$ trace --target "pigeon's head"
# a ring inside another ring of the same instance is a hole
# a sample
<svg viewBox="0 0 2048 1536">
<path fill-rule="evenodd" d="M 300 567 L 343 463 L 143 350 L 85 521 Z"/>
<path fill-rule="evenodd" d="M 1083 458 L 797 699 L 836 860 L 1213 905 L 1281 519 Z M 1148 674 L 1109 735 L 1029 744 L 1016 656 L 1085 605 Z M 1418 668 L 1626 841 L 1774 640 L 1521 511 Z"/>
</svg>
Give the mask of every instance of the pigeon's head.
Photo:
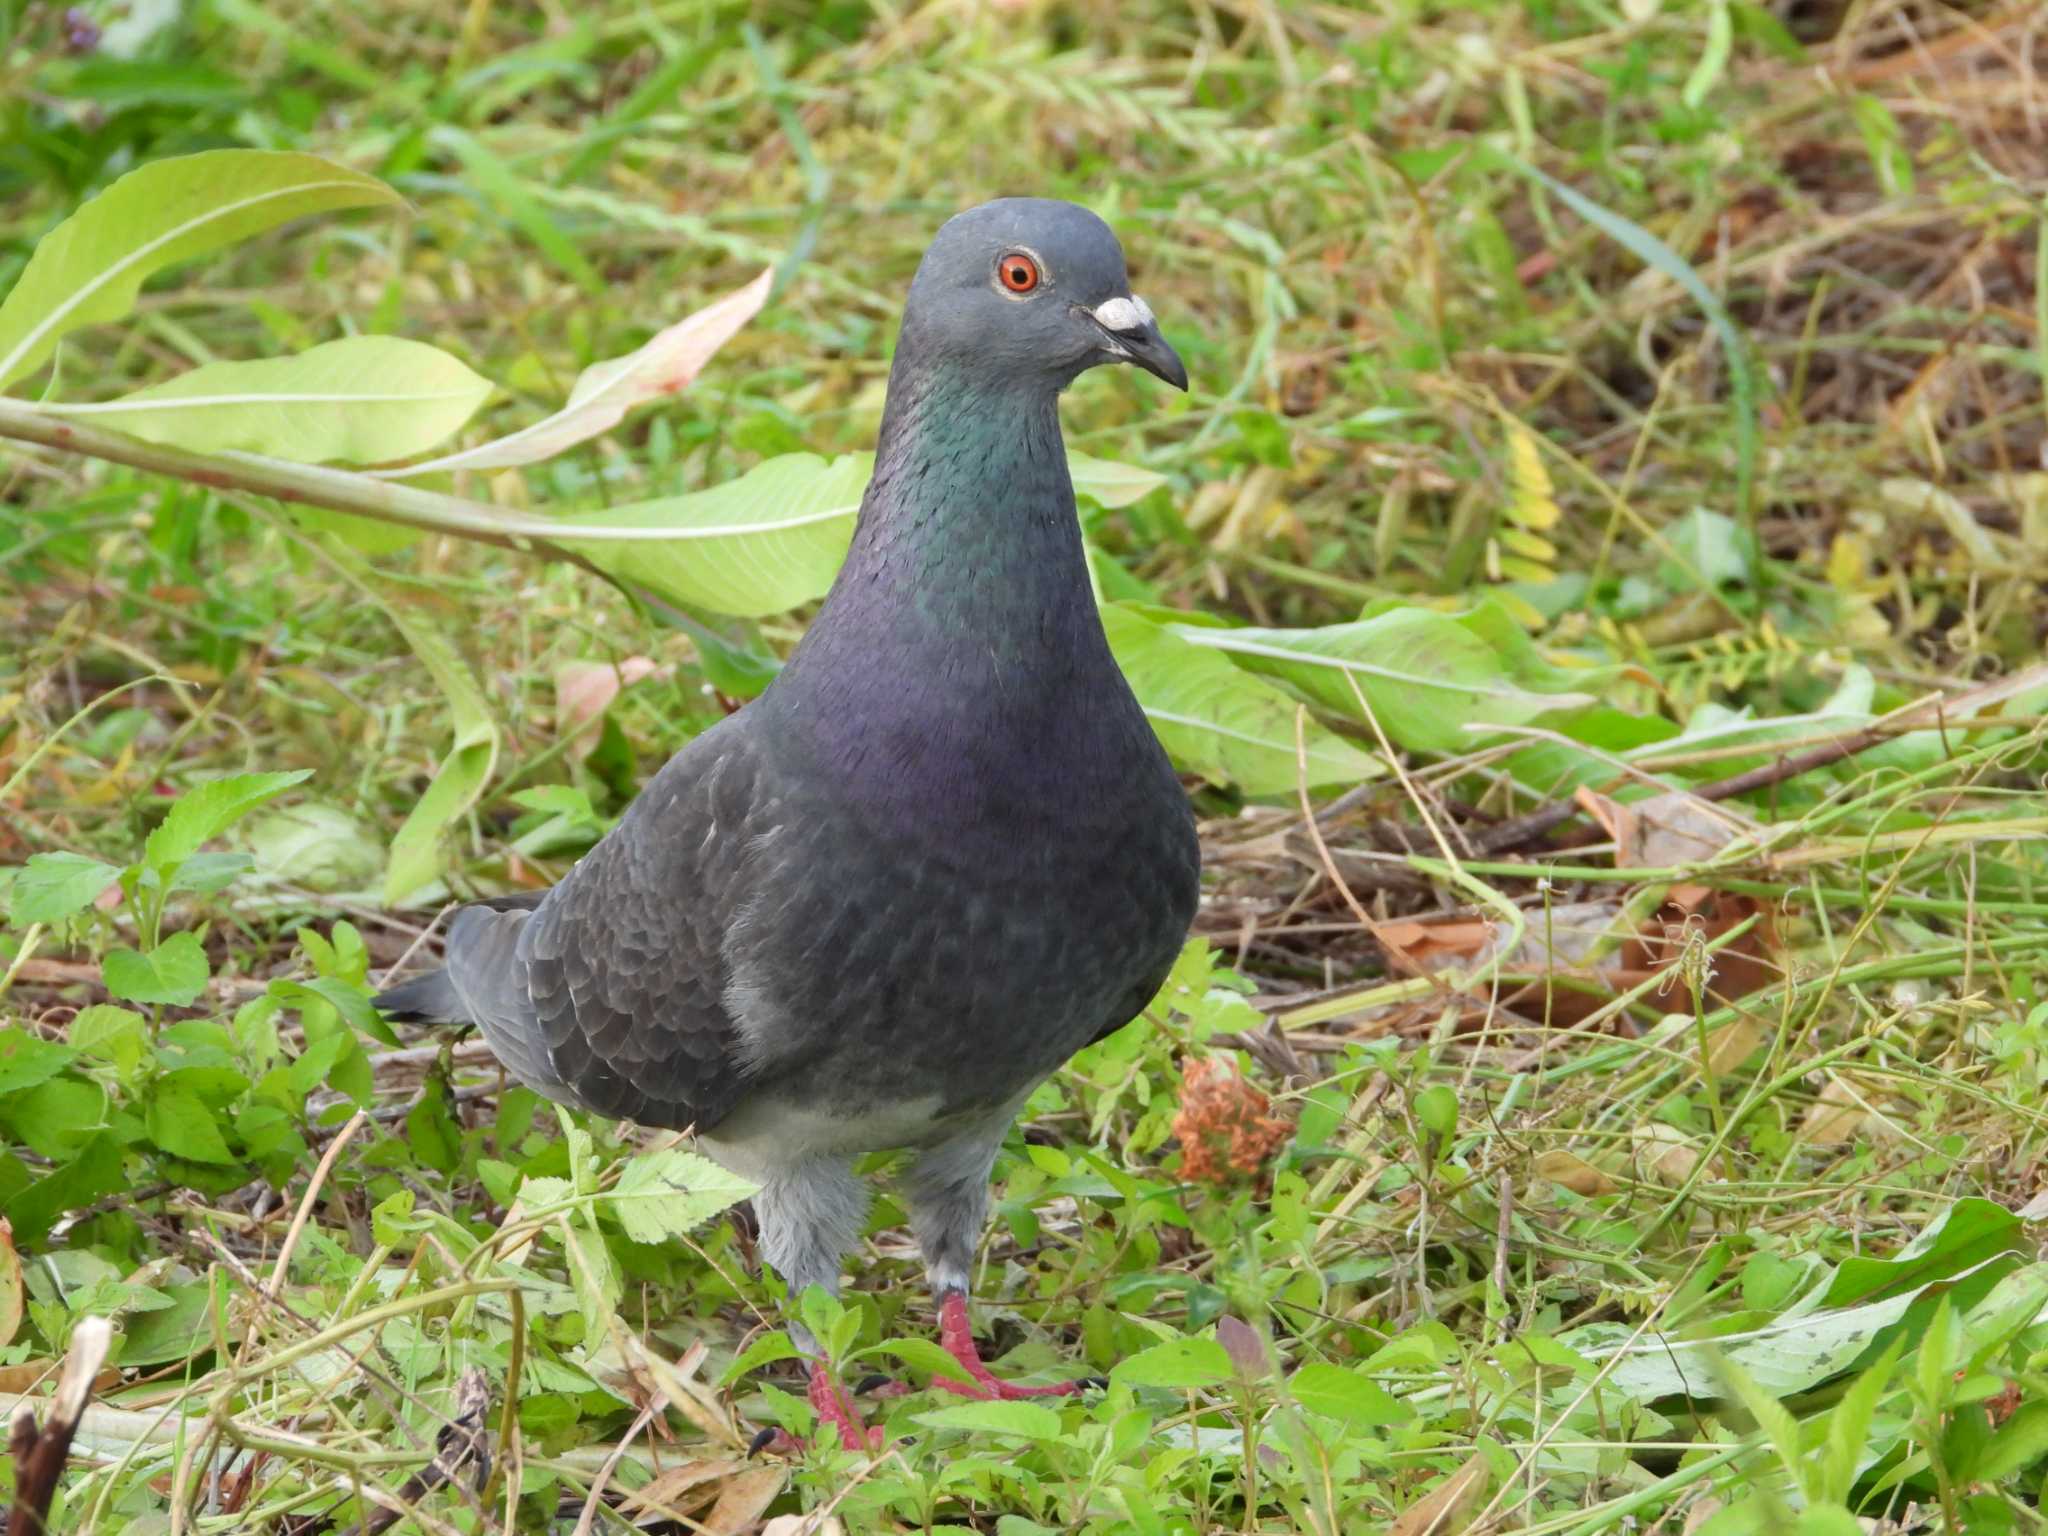
<svg viewBox="0 0 2048 1536">
<path fill-rule="evenodd" d="M 1133 363 L 1183 391 L 1188 383 L 1185 368 L 1158 328 L 1146 303 L 1131 292 L 1121 247 L 1105 221 L 1078 205 L 1046 199 L 1005 198 L 968 209 L 942 226 L 916 272 L 906 312 L 905 337 L 927 356 L 942 355 L 1016 379 L 1041 380 L 1056 391 L 1093 366 L 1110 363 Z"/>
</svg>

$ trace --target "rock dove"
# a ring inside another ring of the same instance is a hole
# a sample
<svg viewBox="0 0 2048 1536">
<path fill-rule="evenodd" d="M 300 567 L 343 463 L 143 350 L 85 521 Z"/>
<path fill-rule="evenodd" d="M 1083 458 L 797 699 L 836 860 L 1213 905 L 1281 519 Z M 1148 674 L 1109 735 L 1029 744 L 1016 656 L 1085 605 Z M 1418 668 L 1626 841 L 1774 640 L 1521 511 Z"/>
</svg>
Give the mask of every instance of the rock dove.
<svg viewBox="0 0 2048 1536">
<path fill-rule="evenodd" d="M 1093 601 L 1056 398 L 1085 369 L 1127 361 L 1184 390 L 1185 368 L 1130 285 L 1117 238 L 1092 212 L 1061 202 L 1013 197 L 964 211 L 943 225 L 915 273 L 891 372 L 875 467 L 842 571 L 793 656 L 760 698 L 692 740 L 655 775 L 612 830 L 552 890 L 465 906 L 448 926 L 444 968 L 381 993 L 377 1006 L 398 1017 L 475 1025 L 512 1075 L 557 1102 L 650 1127 L 694 1128 L 704 1152 L 755 1182 L 761 1251 L 795 1294 L 813 1283 L 836 1292 L 842 1259 L 862 1234 L 868 1192 L 851 1163 L 871 1150 L 914 1150 L 900 1189 L 940 1310 L 942 1341 L 975 1384 L 937 1382 L 981 1398 L 1071 1392 L 1079 1382 L 1024 1388 L 996 1380 L 977 1354 L 965 1305 L 997 1150 L 1027 1096 L 1071 1054 L 1134 1018 L 1164 981 L 1197 905 L 1200 855 L 1187 796 L 1111 654 Z M 849 1449 L 868 1449 L 871 1435 L 801 1329 L 794 1331 L 813 1357 L 811 1401 Z"/>
</svg>

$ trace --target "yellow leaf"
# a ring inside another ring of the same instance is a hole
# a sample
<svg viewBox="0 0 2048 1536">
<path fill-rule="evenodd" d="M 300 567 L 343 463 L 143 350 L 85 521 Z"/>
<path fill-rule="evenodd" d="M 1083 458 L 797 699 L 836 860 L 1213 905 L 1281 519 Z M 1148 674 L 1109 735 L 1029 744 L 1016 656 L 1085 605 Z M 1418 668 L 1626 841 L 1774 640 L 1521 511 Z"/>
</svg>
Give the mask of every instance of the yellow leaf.
<svg viewBox="0 0 2048 1536">
<path fill-rule="evenodd" d="M 1533 434 L 1518 422 L 1510 422 L 1507 427 L 1509 462 L 1510 503 L 1507 516 L 1522 527 L 1542 531 L 1555 527 L 1563 515 L 1555 499 L 1554 489 Z"/>
</svg>

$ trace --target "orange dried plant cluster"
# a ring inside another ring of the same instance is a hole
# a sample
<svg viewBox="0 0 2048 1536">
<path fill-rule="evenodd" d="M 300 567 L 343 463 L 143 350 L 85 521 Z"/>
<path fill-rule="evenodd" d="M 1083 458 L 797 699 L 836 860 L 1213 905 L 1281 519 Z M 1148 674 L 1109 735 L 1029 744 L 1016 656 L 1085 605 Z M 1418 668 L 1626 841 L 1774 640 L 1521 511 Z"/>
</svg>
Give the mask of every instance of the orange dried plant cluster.
<svg viewBox="0 0 2048 1536">
<path fill-rule="evenodd" d="M 1182 1150 L 1182 1173 L 1189 1180 L 1225 1186 L 1235 1177 L 1255 1177 L 1293 1133 L 1289 1120 L 1272 1114 L 1269 1096 L 1245 1079 L 1230 1062 L 1221 1059 L 1186 1057 L 1182 1060 L 1183 1082 L 1181 1105 L 1172 1128 Z"/>
</svg>

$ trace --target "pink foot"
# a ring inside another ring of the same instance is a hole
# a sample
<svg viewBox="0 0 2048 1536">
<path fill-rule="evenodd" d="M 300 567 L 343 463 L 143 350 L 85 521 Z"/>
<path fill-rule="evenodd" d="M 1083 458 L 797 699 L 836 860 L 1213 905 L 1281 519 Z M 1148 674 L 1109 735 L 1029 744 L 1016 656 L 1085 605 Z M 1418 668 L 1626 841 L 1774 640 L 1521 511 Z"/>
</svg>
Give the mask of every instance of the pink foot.
<svg viewBox="0 0 2048 1536">
<path fill-rule="evenodd" d="M 821 1423 L 836 1429 L 843 1449 L 862 1452 L 880 1451 L 885 1433 L 880 1427 L 868 1428 L 846 1392 L 833 1378 L 823 1361 L 812 1364 L 809 1380 L 808 1398 Z M 809 1450 L 808 1442 L 777 1427 L 762 1430 L 754 1439 L 747 1452 L 750 1456 L 764 1453 L 787 1456 L 802 1455 Z"/>
<path fill-rule="evenodd" d="M 810 1375 L 808 1398 L 820 1421 L 836 1429 L 844 1449 L 863 1452 L 875 1451 L 881 1449 L 884 1431 L 879 1427 L 867 1428 L 850 1396 L 833 1378 L 828 1367 L 822 1361 L 813 1364 Z"/>
<path fill-rule="evenodd" d="M 1081 1380 L 1034 1386 L 1007 1383 L 995 1377 L 981 1360 L 971 1331 L 965 1295 L 957 1291 L 947 1292 L 940 1305 L 941 1345 L 972 1377 L 972 1385 L 946 1376 L 934 1376 L 932 1385 L 960 1395 L 981 1400 L 1006 1400 L 1071 1395 L 1089 1384 Z"/>
</svg>

